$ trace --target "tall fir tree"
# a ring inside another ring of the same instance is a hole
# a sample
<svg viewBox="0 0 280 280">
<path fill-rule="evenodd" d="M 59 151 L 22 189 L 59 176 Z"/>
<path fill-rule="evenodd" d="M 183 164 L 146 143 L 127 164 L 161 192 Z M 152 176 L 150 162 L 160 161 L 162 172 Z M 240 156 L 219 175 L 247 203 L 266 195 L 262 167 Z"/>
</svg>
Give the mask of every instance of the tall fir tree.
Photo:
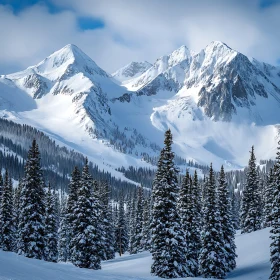
<svg viewBox="0 0 280 280">
<path fill-rule="evenodd" d="M 180 191 L 178 209 L 180 215 L 182 228 L 184 233 L 184 236 L 186 244 L 186 256 L 185 254 L 187 269 L 187 277 L 194 277 L 198 275 L 198 258 L 200 245 L 199 224 L 199 220 L 197 220 L 196 206 L 195 206 L 193 185 L 188 171 L 188 169 L 184 178 Z"/>
<path fill-rule="evenodd" d="M 75 205 L 73 214 L 77 217 L 74 221 L 73 228 L 73 235 L 71 241 L 71 247 L 73 250 L 71 255 L 71 259 L 74 265 L 79 267 L 93 269 L 101 269 L 100 261 L 100 256 L 98 251 L 100 242 L 99 238 L 100 236 L 97 229 L 97 222 L 96 217 L 98 217 L 97 209 L 95 207 L 95 201 L 93 201 L 92 193 L 93 189 L 93 180 L 89 172 L 88 160 L 87 159 L 82 172 L 81 180 L 81 184 L 77 192 L 78 199 Z"/>
<path fill-rule="evenodd" d="M 13 251 L 15 242 L 15 229 L 14 225 L 13 204 L 13 194 L 12 183 L 11 179 L 9 179 L 8 171 L 6 169 L 5 173 L 4 182 L 2 190 L 0 213 L 1 235 L 1 246 L 3 251 Z"/>
<path fill-rule="evenodd" d="M 30 258 L 42 259 L 44 255 L 45 237 L 44 238 L 45 222 L 45 214 L 44 199 L 45 195 L 43 186 L 42 173 L 40 162 L 40 155 L 38 146 L 35 139 L 34 139 L 31 147 L 28 153 L 28 157 L 25 166 L 25 175 L 22 182 L 22 187 L 20 203 L 19 230 L 18 249 L 18 253 Z"/>
<path fill-rule="evenodd" d="M 226 269 L 225 256 L 224 243 L 222 231 L 221 227 L 220 214 L 217 204 L 216 188 L 214 172 L 211 163 L 209 174 L 208 182 L 205 193 L 203 212 L 203 227 L 201 237 L 201 246 L 202 246 L 199 258 L 200 270 L 201 274 L 206 278 L 213 278 L 222 279 L 225 277 L 227 268 Z"/>
<path fill-rule="evenodd" d="M 104 249 L 104 258 L 102 259 L 107 260 L 114 259 L 115 255 L 114 244 L 114 229 L 112 226 L 112 208 L 110 202 L 110 195 L 109 186 L 107 182 L 106 181 L 101 184 L 100 188 L 100 192 L 101 214 L 101 221 L 103 225 L 103 228 L 104 238 L 102 246 Z"/>
<path fill-rule="evenodd" d="M 63 234 L 65 239 L 63 244 L 65 245 L 64 251 L 67 256 L 67 260 L 71 260 L 71 255 L 73 251 L 73 249 L 71 241 L 74 235 L 77 235 L 77 232 L 75 232 L 76 228 L 75 229 L 74 225 L 76 222 L 77 217 L 74 213 L 74 210 L 76 206 L 78 199 L 78 191 L 80 187 L 81 181 L 81 175 L 79 170 L 77 166 L 75 166 L 73 170 L 70 182 L 68 188 L 68 193 L 67 206 L 63 223 L 64 223 L 65 223 L 65 227 L 63 229 Z M 64 226 L 63 224 L 61 225 Z"/>
<path fill-rule="evenodd" d="M 275 178 L 274 173 L 272 168 L 271 168 L 268 176 L 265 188 L 264 199 L 263 219 L 263 223 L 262 225 L 264 228 L 269 227 L 271 226 L 272 218 L 272 213 L 274 197 L 274 192 Z"/>
<path fill-rule="evenodd" d="M 67 214 L 67 200 L 65 196 L 61 198 L 61 200 L 59 225 L 58 234 L 58 261 L 62 262 L 66 262 L 69 258 L 70 261 L 69 248 L 69 232 Z"/>
<path fill-rule="evenodd" d="M 146 251 L 150 250 L 151 234 L 150 225 L 151 221 L 150 210 L 150 200 L 147 198 L 146 198 L 143 205 L 143 223 L 141 237 L 141 248 Z"/>
<path fill-rule="evenodd" d="M 246 184 L 243 193 L 242 198 L 241 221 L 241 233 L 249 233 L 257 230 L 261 228 L 261 222 L 260 203 L 259 186 L 259 182 L 257 170 L 256 165 L 256 160 L 254 152 L 254 146 L 252 148 L 248 166 L 248 170 L 246 176 Z"/>
<path fill-rule="evenodd" d="M 236 267 L 236 255 L 235 250 L 236 252 L 235 237 L 235 230 L 233 225 L 232 210 L 232 205 L 228 188 L 225 176 L 224 167 L 222 166 L 219 176 L 217 190 L 217 197 L 218 207 L 220 214 L 221 221 L 222 237 L 224 241 L 225 257 L 226 267 L 228 272 L 232 270 Z"/>
<path fill-rule="evenodd" d="M 153 261 L 151 268 L 151 274 L 164 278 L 172 278 L 185 277 L 187 274 L 187 269 L 185 259 L 186 249 L 186 245 L 183 232 L 181 227 L 179 215 L 177 209 L 178 192 L 179 190 L 177 178 L 178 171 L 175 167 L 174 160 L 174 154 L 172 151 L 172 135 L 170 129 L 168 129 L 165 134 L 164 147 L 161 152 L 160 158 L 158 162 L 158 167 L 152 189 L 153 194 L 152 195 L 153 206 L 151 227 L 152 231 L 151 246 Z"/>
<path fill-rule="evenodd" d="M 270 252 L 271 270 L 271 274 L 269 279 L 274 280 L 280 280 L 280 257 L 279 259 L 280 253 L 280 141 L 278 142 L 276 162 L 273 175 L 274 179 L 274 183 L 273 194 L 274 198 L 273 201 L 271 217 L 271 224 L 272 228 L 270 232 L 271 232 L 271 239 Z"/>
<path fill-rule="evenodd" d="M 46 195 L 46 210 L 45 231 L 45 243 L 46 241 L 45 250 L 45 260 L 51 262 L 57 262 L 58 258 L 58 225 L 57 223 L 58 221 L 56 205 L 56 198 L 55 193 L 51 188 L 50 184 L 49 183 L 48 190 L 48 191 Z"/>
<path fill-rule="evenodd" d="M 137 189 L 137 196 L 135 212 L 135 233 L 134 231 L 135 236 L 132 245 L 132 249 L 131 253 L 135 254 L 141 252 L 143 249 L 141 245 L 142 234 L 143 224 L 143 204 L 144 200 L 143 193 L 143 187 L 141 186 L 140 185 Z"/>
<path fill-rule="evenodd" d="M 117 220 L 115 230 L 115 243 L 116 253 L 117 251 L 121 257 L 128 249 L 128 238 L 127 227 L 126 223 L 124 205 L 123 194 L 121 194 L 118 209 Z"/>
<path fill-rule="evenodd" d="M 136 231 L 135 229 L 136 225 L 136 204 L 137 198 L 137 194 L 136 190 L 133 194 L 131 199 L 128 204 L 128 213 L 127 211 L 128 217 L 128 230 L 129 242 L 129 246 L 128 250 L 130 254 L 133 254 L 134 249 L 133 247 L 135 243 Z"/>
</svg>

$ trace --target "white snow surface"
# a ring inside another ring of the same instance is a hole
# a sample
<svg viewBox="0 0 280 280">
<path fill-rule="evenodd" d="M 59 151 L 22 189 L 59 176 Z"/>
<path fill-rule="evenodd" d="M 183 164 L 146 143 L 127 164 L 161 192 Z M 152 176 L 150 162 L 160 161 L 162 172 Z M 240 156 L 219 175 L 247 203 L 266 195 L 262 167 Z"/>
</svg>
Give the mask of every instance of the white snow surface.
<svg viewBox="0 0 280 280">
<path fill-rule="evenodd" d="M 55 280 L 89 280 L 93 279 L 104 280 L 144 280 L 161 279 L 150 275 L 150 270 L 152 258 L 150 253 L 145 252 L 135 255 L 125 255 L 109 261 L 102 262 L 102 270 L 97 271 L 78 268 L 69 263 L 60 263 L 56 264 L 43 261 L 25 258 L 14 253 L 0 251 L 0 280 Z M 270 273 L 269 250 L 270 241 L 269 234 L 269 228 L 254 232 L 236 236 L 237 252 L 238 256 L 237 261 L 237 268 L 227 275 L 227 279 L 243 280 L 268 280 Z M 201 278 L 186 278 L 189 279 L 203 279 Z"/>
<path fill-rule="evenodd" d="M 112 76 L 103 70 L 76 46 L 68 45 L 48 57 L 38 64 L 18 73 L 0 76 L 0 117 L 4 117 L 20 123 L 26 123 L 45 132 L 60 144 L 76 150 L 86 155 L 102 169 L 112 172 L 118 177 L 124 177 L 113 169 L 123 166 L 150 166 L 141 159 L 141 152 L 153 156 L 158 155 L 160 151 L 150 148 L 154 143 L 162 148 L 165 129 L 171 128 L 174 138 L 174 149 L 176 153 L 187 160 L 193 160 L 198 163 L 208 165 L 212 162 L 217 170 L 223 164 L 227 170 L 242 168 L 247 165 L 250 147 L 254 144 L 257 160 L 275 158 L 280 119 L 280 89 L 280 68 L 248 58 L 219 41 L 211 43 L 198 53 L 191 53 L 185 45 L 168 55 L 160 57 L 152 66 L 147 62 L 132 63 L 115 72 Z M 240 102 L 241 106 L 236 106 L 236 111 L 229 122 L 218 120 L 208 117 L 203 106 L 197 105 L 201 99 L 200 92 L 202 88 L 211 91 L 219 90 L 219 85 L 236 73 L 244 78 L 250 93 L 246 98 L 241 97 L 235 102 Z M 116 130 L 124 134 L 128 141 L 135 141 L 142 137 L 146 143 L 137 143 L 130 154 L 120 153 L 109 144 L 109 139 L 114 138 Z M 258 94 L 253 89 L 261 90 L 264 88 L 267 93 L 267 98 Z"/>
</svg>

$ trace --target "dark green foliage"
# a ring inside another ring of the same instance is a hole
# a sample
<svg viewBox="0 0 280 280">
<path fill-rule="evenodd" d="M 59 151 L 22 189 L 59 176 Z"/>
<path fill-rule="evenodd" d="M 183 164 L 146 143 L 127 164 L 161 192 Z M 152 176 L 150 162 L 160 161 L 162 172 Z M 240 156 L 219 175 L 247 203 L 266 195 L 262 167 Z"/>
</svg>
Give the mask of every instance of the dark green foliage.
<svg viewBox="0 0 280 280">
<path fill-rule="evenodd" d="M 1 237 L 1 246 L 3 251 L 12 251 L 14 250 L 15 242 L 15 229 L 14 225 L 13 204 L 13 195 L 12 182 L 10 178 L 9 180 L 9 176 L 7 171 L 6 169 L 2 191 L 0 209 L 0 225 L 1 233 L 0 231 Z"/>
<path fill-rule="evenodd" d="M 48 261 L 53 262 L 57 262 L 58 258 L 58 215 L 56 207 L 56 197 L 49 184 L 47 195 L 46 193 L 46 198 L 45 231 L 45 260 Z"/>
<path fill-rule="evenodd" d="M 271 215 L 271 227 L 272 225 L 271 233 L 271 237 L 272 241 L 270 247 L 271 274 L 269 279 L 274 280 L 280 280 L 280 257 L 279 259 L 280 253 L 280 140 L 278 143 L 276 162 L 273 177 L 274 177 L 273 196 L 274 196 Z"/>
<path fill-rule="evenodd" d="M 260 206 L 259 184 L 259 180 L 256 167 L 256 159 L 254 153 L 254 147 L 252 147 L 251 154 L 248 166 L 248 170 L 246 176 L 246 184 L 243 193 L 242 198 L 241 221 L 241 233 L 247 233 L 255 231 L 261 228 L 261 214 L 259 204 Z"/>
<path fill-rule="evenodd" d="M 42 174 L 40 163 L 40 155 L 37 143 L 34 139 L 28 154 L 28 158 L 25 165 L 25 175 L 22 182 L 22 187 L 20 203 L 19 230 L 18 249 L 18 253 L 30 258 L 42 259 L 44 255 L 45 237 L 45 217 L 44 196 L 45 196 L 43 187 Z"/>
<path fill-rule="evenodd" d="M 94 201 L 92 196 L 93 188 L 93 181 L 89 171 L 88 163 L 87 160 L 82 173 L 81 180 L 81 184 L 77 192 L 78 200 L 74 207 L 74 211 L 73 213 L 76 218 L 73 224 L 73 235 L 71 241 L 71 248 L 73 248 L 71 256 L 71 259 L 74 265 L 84 268 L 97 269 L 101 269 L 100 262 L 100 258 L 98 250 L 100 243 L 100 234 L 98 231 L 97 222 L 98 224 L 98 213 L 96 207 L 96 201 Z"/>
<path fill-rule="evenodd" d="M 209 175 L 208 183 L 205 190 L 205 194 L 203 212 L 203 227 L 201 237 L 201 245 L 202 247 L 199 258 L 200 270 L 201 274 L 206 278 L 215 278 L 220 279 L 225 277 L 227 268 L 226 267 L 223 235 L 222 231 L 220 213 L 217 203 L 216 193 L 216 189 L 214 173 L 211 163 Z"/>
<path fill-rule="evenodd" d="M 124 205 L 123 196 L 121 196 L 120 199 L 118 207 L 117 215 L 117 219 L 115 229 L 115 246 L 116 252 L 118 252 L 120 256 L 124 254 L 128 249 L 128 237 L 126 221 L 125 216 Z"/>
<path fill-rule="evenodd" d="M 178 172 L 174 165 L 174 155 L 171 148 L 172 142 L 172 135 L 170 130 L 167 130 L 165 134 L 165 146 L 161 152 L 156 175 L 153 185 L 152 194 L 152 202 L 153 204 L 151 228 L 152 229 L 151 248 L 153 260 L 151 271 L 152 274 L 163 278 L 172 278 L 185 277 L 187 274 L 187 270 L 185 261 L 186 245 L 180 222 L 180 218 L 177 211 L 178 185 L 177 176 Z"/>
<path fill-rule="evenodd" d="M 272 213 L 274 197 L 274 192 L 275 178 L 274 173 L 272 168 L 271 167 L 267 180 L 265 188 L 264 199 L 263 219 L 263 227 L 269 227 L 271 226 L 272 218 Z"/>
<path fill-rule="evenodd" d="M 217 197 L 218 207 L 220 212 L 221 222 L 222 238 L 224 241 L 225 257 L 226 267 L 228 272 L 236 267 L 236 257 L 237 257 L 235 252 L 236 248 L 235 241 L 235 230 L 233 225 L 232 212 L 232 205 L 231 201 L 228 187 L 226 182 L 224 169 L 222 165 L 218 181 L 217 193 Z"/>
</svg>

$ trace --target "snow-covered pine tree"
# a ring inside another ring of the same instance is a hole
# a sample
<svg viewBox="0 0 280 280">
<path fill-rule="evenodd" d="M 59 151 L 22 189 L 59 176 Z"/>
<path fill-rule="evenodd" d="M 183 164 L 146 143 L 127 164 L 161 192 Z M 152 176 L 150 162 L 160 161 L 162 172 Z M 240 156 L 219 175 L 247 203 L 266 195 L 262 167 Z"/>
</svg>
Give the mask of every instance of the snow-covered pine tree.
<svg viewBox="0 0 280 280">
<path fill-rule="evenodd" d="M 203 210 L 203 227 L 201 237 L 201 250 L 199 258 L 200 271 L 202 275 L 206 278 L 212 278 L 223 279 L 226 274 L 225 253 L 223 236 L 221 228 L 220 213 L 217 204 L 216 188 L 214 172 L 211 163 L 209 174 L 208 183 L 205 190 L 205 194 Z"/>
<path fill-rule="evenodd" d="M 250 159 L 249 158 L 248 170 L 246 176 L 246 184 L 243 193 L 242 197 L 241 222 L 241 233 L 249 233 L 260 229 L 261 225 L 261 216 L 259 204 L 260 204 L 259 185 L 258 175 L 256 167 L 256 159 L 254 153 L 254 147 L 252 147 Z"/>
<path fill-rule="evenodd" d="M 61 202 L 61 206 L 59 223 L 58 236 L 58 261 L 62 262 L 66 262 L 69 258 L 69 231 L 68 227 L 67 210 L 67 201 L 66 197 L 62 197 Z"/>
<path fill-rule="evenodd" d="M 236 255 L 235 250 L 236 252 L 235 237 L 235 230 L 233 225 L 232 212 L 232 205 L 228 188 L 225 176 L 224 167 L 222 166 L 219 176 L 217 190 L 217 197 L 218 207 L 220 214 L 222 231 L 224 243 L 225 255 L 226 266 L 227 272 L 233 270 L 236 266 Z"/>
<path fill-rule="evenodd" d="M 233 221 L 233 225 L 235 230 L 240 229 L 240 203 L 241 199 L 239 189 L 236 193 L 234 189 L 232 195 L 232 209 Z"/>
<path fill-rule="evenodd" d="M 45 223 L 45 260 L 51 262 L 57 262 L 58 258 L 58 230 L 57 223 L 58 219 L 56 209 L 56 198 L 55 193 L 51 188 L 50 184 L 49 183 L 48 190 L 48 191 L 46 195 L 46 213 L 45 218 L 46 216 Z"/>
<path fill-rule="evenodd" d="M 165 146 L 161 151 L 160 158 L 158 162 L 158 168 L 155 179 L 153 183 L 152 196 L 153 205 L 151 226 L 152 232 L 151 245 L 153 261 L 151 268 L 151 274 L 164 278 L 173 278 L 184 277 L 187 275 L 186 260 L 185 262 L 186 245 L 183 232 L 181 227 L 180 220 L 177 209 L 178 191 L 178 185 L 177 176 L 178 172 L 174 164 L 174 154 L 172 151 L 172 135 L 170 129 L 168 129 L 165 134 L 165 138 L 164 142 Z"/>
<path fill-rule="evenodd" d="M 110 204 L 110 195 L 109 186 L 107 182 L 105 180 L 100 186 L 100 192 L 101 214 L 102 221 L 103 226 L 104 238 L 102 247 L 104 248 L 104 260 L 114 259 L 115 255 L 114 244 L 114 233 L 112 225 L 112 208 Z"/>
<path fill-rule="evenodd" d="M 42 173 L 40 163 L 40 154 L 35 138 L 28 153 L 28 157 L 25 166 L 25 175 L 22 182 L 22 187 L 20 203 L 19 228 L 18 253 L 30 258 L 43 259 L 44 253 L 45 240 L 44 236 L 45 222 L 44 191 L 43 186 Z"/>
<path fill-rule="evenodd" d="M 7 169 L 5 172 L 3 188 L 2 189 L 1 204 L 0 211 L 1 237 L 1 246 L 3 251 L 13 251 L 15 242 L 15 230 L 14 226 L 13 203 L 13 191 L 11 178 L 10 180 Z"/>
<path fill-rule="evenodd" d="M 128 229 L 129 242 L 129 246 L 128 250 L 130 254 L 133 254 L 134 249 L 133 247 L 135 243 L 135 239 L 136 233 L 135 229 L 136 223 L 136 209 L 137 193 L 135 190 L 128 205 L 128 222 L 129 220 Z M 118 251 L 118 250 L 119 249 L 115 250 Z"/>
<path fill-rule="evenodd" d="M 71 255 L 71 259 L 74 265 L 84 268 L 97 269 L 101 269 L 100 261 L 100 255 L 98 251 L 100 244 L 100 235 L 97 224 L 98 222 L 98 211 L 95 204 L 96 203 L 93 199 L 92 193 L 93 191 L 93 180 L 89 172 L 88 160 L 87 159 L 82 172 L 80 188 L 77 191 L 78 200 L 74 207 L 74 211 L 73 213 L 76 218 L 73 224 L 73 235 L 71 241 L 71 247 L 73 250 Z"/>
<path fill-rule="evenodd" d="M 135 236 L 134 241 L 132 245 L 132 249 L 131 253 L 134 254 L 138 253 L 143 250 L 142 246 L 141 245 L 142 234 L 143 224 L 143 204 L 144 200 L 143 193 L 143 187 L 141 186 L 140 185 L 137 189 L 137 196 L 135 212 L 135 233 L 134 231 Z"/>
<path fill-rule="evenodd" d="M 21 179 L 20 178 L 18 186 L 16 187 L 14 191 L 13 204 L 13 222 L 15 230 L 14 236 L 15 236 L 13 252 L 17 252 L 17 242 L 19 237 L 18 232 L 19 219 L 20 211 L 20 199 L 21 195 L 22 185 Z"/>
<path fill-rule="evenodd" d="M 141 242 L 141 248 L 146 251 L 150 250 L 150 244 L 151 234 L 150 225 L 151 221 L 150 212 L 150 202 L 148 198 L 146 198 L 143 205 L 143 223 L 141 237 L 142 235 Z"/>
<path fill-rule="evenodd" d="M 194 194 L 192 182 L 188 170 L 187 171 L 183 181 L 180 190 L 179 195 L 178 210 L 180 217 L 185 240 L 186 244 L 186 252 L 185 256 L 187 269 L 187 277 L 195 277 L 198 273 L 198 257 L 200 244 L 199 227 L 199 222 L 196 218 L 196 210 L 194 198 Z"/>
<path fill-rule="evenodd" d="M 263 219 L 263 225 L 262 223 L 263 228 L 269 227 L 271 226 L 272 216 L 272 211 L 274 196 L 274 183 L 275 185 L 274 174 L 273 169 L 271 168 L 268 176 L 267 181 L 265 188 L 264 199 Z"/>
<path fill-rule="evenodd" d="M 126 221 L 125 216 L 124 205 L 123 194 L 121 194 L 119 203 L 118 208 L 117 220 L 115 230 L 115 247 L 120 256 L 124 254 L 127 251 L 128 247 L 128 237 Z"/>
<path fill-rule="evenodd" d="M 81 183 L 81 175 L 79 170 L 77 166 L 75 166 L 73 170 L 70 182 L 68 188 L 68 195 L 66 212 L 64 217 L 65 221 L 64 222 L 63 220 L 61 225 L 64 227 L 60 229 L 62 229 L 65 240 L 63 240 L 63 246 L 65 246 L 64 250 L 62 250 L 62 252 L 64 251 L 63 255 L 67 255 L 67 259 L 71 261 L 71 256 L 73 249 L 71 241 L 73 236 L 77 234 L 78 233 L 74 232 L 76 228 L 74 226 L 75 222 L 77 218 L 74 213 L 74 210 L 76 206 L 78 199 L 78 195 L 77 193 Z"/>
<path fill-rule="evenodd" d="M 104 209 L 102 201 L 102 186 L 95 180 L 93 181 L 92 196 L 92 201 L 94 205 L 94 209 L 97 210 L 92 214 L 94 215 L 93 220 L 94 218 L 95 223 L 97 238 L 99 241 L 97 244 L 98 248 L 97 249 L 99 256 L 100 260 L 105 260 L 106 258 L 106 247 L 105 249 L 106 243 L 106 234 L 104 226 Z"/>
<path fill-rule="evenodd" d="M 274 197 L 271 216 L 271 227 L 272 225 L 271 234 L 271 239 L 272 239 L 270 247 L 271 274 L 269 279 L 274 280 L 279 280 L 280 278 L 280 257 L 279 259 L 280 253 L 280 198 L 280 141 L 278 142 L 276 162 L 273 175 L 274 179 L 274 183 L 273 196 Z"/>
</svg>

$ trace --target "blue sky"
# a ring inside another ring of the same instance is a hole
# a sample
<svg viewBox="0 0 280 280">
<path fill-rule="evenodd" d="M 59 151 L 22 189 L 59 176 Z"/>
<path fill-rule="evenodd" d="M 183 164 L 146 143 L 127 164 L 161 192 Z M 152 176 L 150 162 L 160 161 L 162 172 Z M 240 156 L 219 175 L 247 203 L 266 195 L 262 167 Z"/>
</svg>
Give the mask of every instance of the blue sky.
<svg viewBox="0 0 280 280">
<path fill-rule="evenodd" d="M 32 0 L 0 0 L 0 26 L 6 27 L 0 29 L 1 42 L 0 47 L 0 74 L 16 71 L 37 63 L 54 51 L 69 43 L 74 43 L 98 63 L 103 68 L 109 72 L 113 71 L 132 61 L 138 61 L 145 60 L 153 62 L 160 56 L 167 54 L 184 44 L 194 51 L 198 51 L 214 40 L 219 40 L 225 42 L 231 47 L 247 55 L 272 64 L 280 64 L 280 16 L 280 0 L 175 0 L 78 0 L 48 0 L 44 1 Z"/>
</svg>

